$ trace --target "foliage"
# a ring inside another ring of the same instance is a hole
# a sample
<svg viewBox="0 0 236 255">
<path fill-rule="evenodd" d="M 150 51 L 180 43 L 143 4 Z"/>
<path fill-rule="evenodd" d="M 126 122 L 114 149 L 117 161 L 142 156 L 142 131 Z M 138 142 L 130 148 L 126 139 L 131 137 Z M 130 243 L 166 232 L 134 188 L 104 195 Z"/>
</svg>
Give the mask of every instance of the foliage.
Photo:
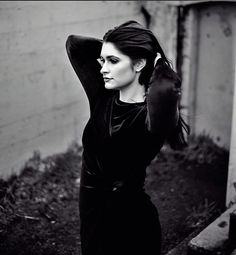
<svg viewBox="0 0 236 255">
<path fill-rule="evenodd" d="M 79 220 L 78 202 L 82 147 L 74 142 L 65 153 L 57 154 L 43 159 L 39 151 L 35 151 L 22 169 L 19 175 L 13 175 L 7 180 L 0 179 L 0 254 L 9 255 L 49 255 L 53 254 L 64 255 L 80 255 Z M 173 151 L 168 148 L 164 148 L 148 168 L 145 187 L 159 211 L 163 232 L 163 254 L 172 248 L 193 231 L 203 227 L 216 217 L 223 210 L 228 162 L 228 151 L 218 146 L 207 136 L 191 137 L 188 147 L 181 151 Z"/>
</svg>

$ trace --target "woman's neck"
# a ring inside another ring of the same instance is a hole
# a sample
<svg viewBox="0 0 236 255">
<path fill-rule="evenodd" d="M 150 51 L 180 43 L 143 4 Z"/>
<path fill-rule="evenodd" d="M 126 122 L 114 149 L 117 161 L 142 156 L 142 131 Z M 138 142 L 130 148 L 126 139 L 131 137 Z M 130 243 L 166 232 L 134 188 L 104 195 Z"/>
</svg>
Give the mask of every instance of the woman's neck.
<svg viewBox="0 0 236 255">
<path fill-rule="evenodd" d="M 127 88 L 120 90 L 119 97 L 120 101 L 121 101 L 129 103 L 133 103 L 144 102 L 145 100 L 145 87 L 139 84 L 137 86 L 133 87 Z"/>
</svg>

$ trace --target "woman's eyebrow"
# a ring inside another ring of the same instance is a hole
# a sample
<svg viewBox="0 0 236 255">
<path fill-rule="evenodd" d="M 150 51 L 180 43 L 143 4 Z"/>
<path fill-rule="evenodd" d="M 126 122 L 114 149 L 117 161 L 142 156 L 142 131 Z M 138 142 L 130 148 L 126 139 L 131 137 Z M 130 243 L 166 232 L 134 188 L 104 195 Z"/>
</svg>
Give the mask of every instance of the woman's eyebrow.
<svg viewBox="0 0 236 255">
<path fill-rule="evenodd" d="M 109 55 L 104 57 L 108 59 L 110 58 L 114 58 L 118 59 L 120 58 L 114 55 Z M 100 54 L 100 58 L 104 59 L 105 58 L 101 55 Z"/>
</svg>

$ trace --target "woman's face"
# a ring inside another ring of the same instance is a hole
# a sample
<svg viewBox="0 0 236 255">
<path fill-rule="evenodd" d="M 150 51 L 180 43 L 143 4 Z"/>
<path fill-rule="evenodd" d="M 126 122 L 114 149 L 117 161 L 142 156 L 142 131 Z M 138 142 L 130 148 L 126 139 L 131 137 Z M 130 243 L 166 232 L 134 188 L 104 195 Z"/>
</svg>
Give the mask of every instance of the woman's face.
<svg viewBox="0 0 236 255">
<path fill-rule="evenodd" d="M 125 55 L 118 50 L 114 44 L 109 42 L 105 42 L 102 47 L 100 60 L 99 61 L 102 67 L 100 71 L 103 76 L 103 77 L 105 84 L 105 88 L 110 89 L 116 89 L 121 90 L 126 87 L 131 86 L 137 83 L 137 73 L 134 68 L 131 58 L 126 55 Z"/>
</svg>

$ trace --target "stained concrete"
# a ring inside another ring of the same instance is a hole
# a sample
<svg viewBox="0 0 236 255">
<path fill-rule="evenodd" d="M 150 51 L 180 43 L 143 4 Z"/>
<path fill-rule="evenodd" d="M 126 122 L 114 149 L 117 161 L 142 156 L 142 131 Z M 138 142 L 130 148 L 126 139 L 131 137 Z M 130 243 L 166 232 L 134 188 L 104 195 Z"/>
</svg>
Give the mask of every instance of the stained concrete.
<svg viewBox="0 0 236 255">
<path fill-rule="evenodd" d="M 236 205 L 234 205 L 227 210 L 219 217 L 201 232 L 189 242 L 189 254 L 191 255 L 210 254 L 208 255 L 226 254 L 226 252 L 229 248 L 229 225 L 230 215 L 235 209 L 236 211 Z"/>
<path fill-rule="evenodd" d="M 158 1 L 151 3 L 153 1 L 0 1 L 0 8 L 0 93 L 0 177 L 7 177 L 13 172 L 19 172 L 25 161 L 33 155 L 33 151 L 38 150 L 45 156 L 63 151 L 74 141 L 81 142 L 82 132 L 89 116 L 88 102 L 80 83 L 66 55 L 65 43 L 69 34 L 81 34 L 101 38 L 107 30 L 132 18 L 146 26 L 146 20 L 141 10 L 143 5 L 147 5 L 148 12 L 152 15 L 156 14 L 152 20 L 151 28 L 158 37 L 169 58 L 175 63 L 176 50 L 175 46 L 176 38 L 176 7 L 164 5 Z"/>
</svg>

